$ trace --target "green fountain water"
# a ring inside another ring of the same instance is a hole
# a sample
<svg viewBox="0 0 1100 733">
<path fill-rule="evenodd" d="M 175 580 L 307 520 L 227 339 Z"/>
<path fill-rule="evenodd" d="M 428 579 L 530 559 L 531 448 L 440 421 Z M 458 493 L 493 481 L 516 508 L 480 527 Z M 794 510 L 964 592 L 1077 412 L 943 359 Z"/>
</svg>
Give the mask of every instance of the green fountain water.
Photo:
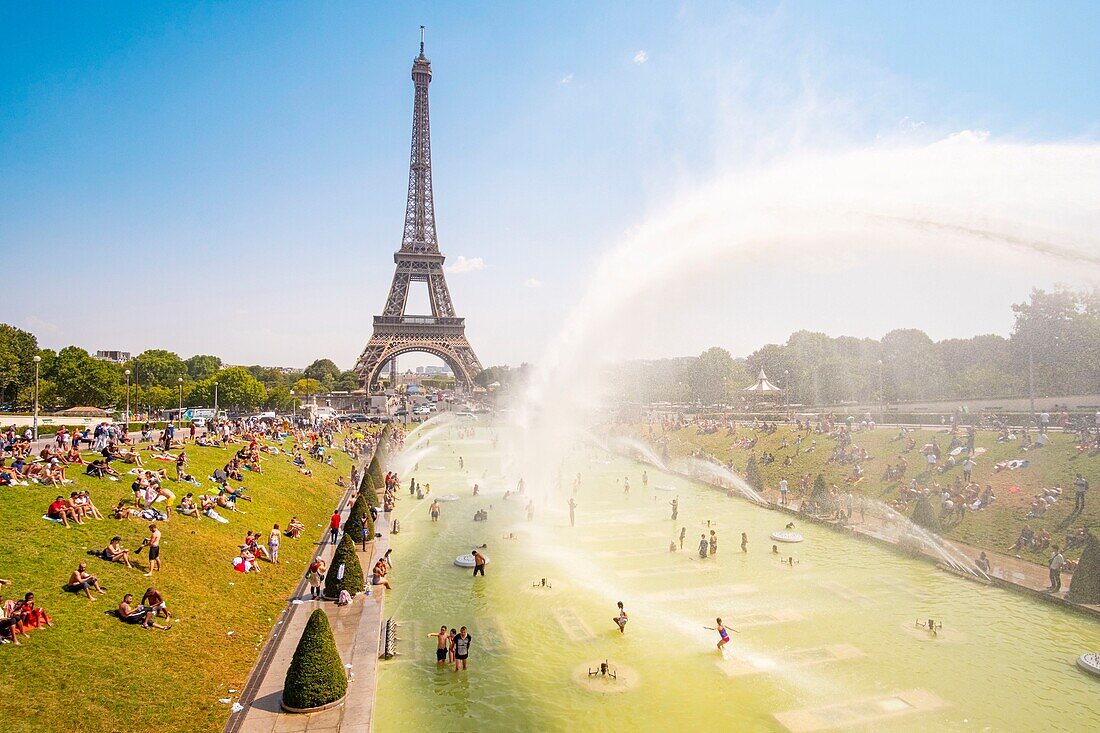
<svg viewBox="0 0 1100 733">
<path fill-rule="evenodd" d="M 784 546 L 769 539 L 789 517 L 723 495 L 706 486 L 592 448 L 579 448 L 562 466 L 563 486 L 555 497 L 537 500 L 534 521 L 526 520 L 526 497 L 502 498 L 518 470 L 493 443 L 507 440 L 509 430 L 480 427 L 462 440 L 454 424 L 434 429 L 414 476 L 437 496 L 455 494 L 460 499 L 442 504 L 442 520 L 431 523 L 427 504 L 403 492 L 394 514 L 402 529 L 392 540 L 396 560 L 385 612 L 401 624 L 398 658 L 380 663 L 375 731 L 795 731 L 828 730 L 919 731 L 1079 731 L 1100 728 L 1099 682 L 1074 668 L 1074 659 L 1100 642 L 1100 624 L 1082 616 L 953 576 L 930 566 L 822 528 L 799 524 L 806 542 Z M 425 636 L 441 626 L 467 626 L 475 639 L 468 672 L 435 666 L 435 640 Z M 483 543 L 491 560 L 484 580 L 453 565 L 454 558 Z M 698 539 L 712 528 L 718 532 L 719 550 L 715 558 L 697 559 Z M 566 502 L 575 474 L 581 474 L 576 527 L 570 527 Z M 738 632 L 722 653 L 712 626 L 717 615 Z M 620 599 L 631 617 L 624 635 L 611 622 Z M 618 679 L 590 678 L 587 672 L 605 658 Z M 944 625 L 935 637 L 915 624 L 931 617 Z M 688 529 L 683 551 L 668 551 L 683 526 Z M 679 520 L 671 522 L 669 500 L 679 496 Z M 488 522 L 472 521 L 477 509 L 489 510 Z M 740 552 L 740 533 L 748 535 L 748 553 Z M 552 588 L 531 587 L 545 577 Z"/>
</svg>

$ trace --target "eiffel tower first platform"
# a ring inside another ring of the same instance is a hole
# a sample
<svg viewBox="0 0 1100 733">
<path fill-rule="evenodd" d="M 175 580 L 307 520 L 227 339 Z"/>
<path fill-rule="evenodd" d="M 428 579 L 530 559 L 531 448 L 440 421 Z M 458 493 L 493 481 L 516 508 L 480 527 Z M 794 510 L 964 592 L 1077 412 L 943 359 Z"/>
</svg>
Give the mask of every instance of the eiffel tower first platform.
<svg viewBox="0 0 1100 733">
<path fill-rule="evenodd" d="M 375 316 L 373 334 L 354 367 L 361 384 L 368 392 L 375 389 L 381 369 L 400 355 L 409 352 L 424 352 L 440 358 L 453 370 L 458 388 L 472 389 L 474 377 L 483 369 L 466 337 L 464 319 L 456 316 L 443 269 L 444 255 L 440 253 L 437 239 L 432 186 L 428 88 L 432 77 L 431 64 L 424 54 L 423 32 L 419 55 L 414 60 L 411 73 L 415 91 L 408 197 L 401 248 L 394 254 L 395 272 L 382 315 Z M 405 313 L 410 285 L 414 282 L 426 282 L 431 308 L 431 315 L 409 315 Z"/>
</svg>

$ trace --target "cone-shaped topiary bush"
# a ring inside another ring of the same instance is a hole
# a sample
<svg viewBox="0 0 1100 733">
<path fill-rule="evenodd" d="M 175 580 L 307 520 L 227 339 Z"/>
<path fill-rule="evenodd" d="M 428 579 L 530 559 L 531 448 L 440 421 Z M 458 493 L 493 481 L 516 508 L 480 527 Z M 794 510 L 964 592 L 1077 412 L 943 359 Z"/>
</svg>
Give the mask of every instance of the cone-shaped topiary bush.
<svg viewBox="0 0 1100 733">
<path fill-rule="evenodd" d="M 356 551 L 355 541 L 359 539 L 345 532 L 338 545 L 332 561 L 326 574 L 324 595 L 329 598 L 336 598 L 341 590 L 346 589 L 354 596 L 365 588 L 363 573 Z M 341 566 L 343 569 L 343 578 L 339 578 Z"/>
<path fill-rule="evenodd" d="M 374 539 L 374 524 L 367 497 L 361 492 L 353 505 L 345 522 L 344 527 L 345 533 L 350 534 L 353 540 L 357 542 L 366 542 Z M 363 532 L 365 526 L 367 532 Z"/>
<path fill-rule="evenodd" d="M 912 519 L 913 523 L 938 534 L 941 530 L 941 524 L 938 515 L 929 498 L 925 496 L 921 496 L 917 501 L 913 512 Z"/>
<path fill-rule="evenodd" d="M 746 482 L 756 491 L 762 491 L 764 487 L 764 482 L 754 455 L 750 455 L 746 468 L 745 477 Z"/>
<path fill-rule="evenodd" d="M 326 614 L 322 609 L 315 609 L 311 615 L 299 640 L 285 678 L 282 702 L 285 706 L 300 709 L 319 707 L 339 700 L 346 694 L 347 678 Z"/>
<path fill-rule="evenodd" d="M 835 510 L 835 504 L 822 474 L 818 474 L 814 481 L 810 497 L 810 503 L 818 512 L 825 513 Z"/>
<path fill-rule="evenodd" d="M 380 503 L 375 482 L 369 471 L 364 479 L 363 485 L 360 494 L 364 498 L 368 505 L 378 507 Z M 384 486 L 384 477 L 383 484 Z"/>
<path fill-rule="evenodd" d="M 1066 599 L 1076 603 L 1095 604 L 1100 604 L 1100 541 L 1090 533 L 1088 537 L 1079 563 L 1073 574 L 1070 588 L 1067 594 Z"/>
<path fill-rule="evenodd" d="M 384 473 L 381 466 L 381 462 L 379 454 L 380 450 L 376 450 L 367 472 L 374 485 L 375 490 L 379 487 L 384 487 L 385 483 Z"/>
</svg>

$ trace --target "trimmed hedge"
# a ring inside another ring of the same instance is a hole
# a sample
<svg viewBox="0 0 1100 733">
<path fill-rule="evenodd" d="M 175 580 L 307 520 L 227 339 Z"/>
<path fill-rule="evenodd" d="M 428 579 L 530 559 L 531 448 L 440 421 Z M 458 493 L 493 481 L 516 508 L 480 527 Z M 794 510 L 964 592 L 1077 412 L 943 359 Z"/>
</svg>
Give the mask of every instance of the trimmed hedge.
<svg viewBox="0 0 1100 733">
<path fill-rule="evenodd" d="M 1072 576 L 1072 583 L 1066 597 L 1069 601 L 1085 604 L 1100 604 L 1100 541 L 1090 533 L 1088 537 L 1078 565 Z"/>
<path fill-rule="evenodd" d="M 939 517 L 930 499 L 925 496 L 921 496 L 917 501 L 911 518 L 914 524 L 938 534 L 942 529 Z"/>
<path fill-rule="evenodd" d="M 745 479 L 748 484 L 755 490 L 759 492 L 764 490 L 764 481 L 754 455 L 750 455 L 746 466 Z"/>
<path fill-rule="evenodd" d="M 326 574 L 324 595 L 329 598 L 336 598 L 342 590 L 346 589 L 350 594 L 354 595 L 363 591 L 365 587 L 363 571 L 357 555 L 355 541 L 351 534 L 345 532 L 338 545 Z M 338 578 L 339 570 L 341 566 L 345 567 L 342 580 Z"/>
<path fill-rule="evenodd" d="M 353 505 L 344 524 L 344 532 L 351 535 L 354 541 L 370 541 L 374 539 L 374 524 L 369 503 L 369 498 L 360 493 Z"/>
<path fill-rule="evenodd" d="M 316 609 L 310 616 L 295 651 L 285 678 L 282 699 L 283 704 L 291 708 L 304 709 L 319 707 L 335 702 L 345 696 L 347 688 L 347 676 L 326 615 L 322 609 Z"/>
</svg>

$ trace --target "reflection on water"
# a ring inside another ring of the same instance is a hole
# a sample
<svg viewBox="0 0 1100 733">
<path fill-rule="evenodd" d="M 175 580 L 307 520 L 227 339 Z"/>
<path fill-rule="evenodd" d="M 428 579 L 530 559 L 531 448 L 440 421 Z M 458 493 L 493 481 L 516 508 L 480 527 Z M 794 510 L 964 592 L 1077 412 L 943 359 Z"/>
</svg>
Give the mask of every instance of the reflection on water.
<svg viewBox="0 0 1100 733">
<path fill-rule="evenodd" d="M 515 467 L 496 453 L 484 427 L 454 453 L 453 425 L 418 434 L 437 449 L 415 477 L 439 494 L 456 493 L 461 500 L 445 503 L 440 523 L 429 522 L 426 502 L 398 494 L 402 533 L 393 539 L 396 562 L 386 612 L 403 624 L 398 659 L 381 663 L 376 730 L 386 731 L 467 730 L 605 731 L 732 730 L 1085 730 L 1100 727 L 1097 680 L 1075 670 L 1073 660 L 1100 640 L 1100 623 L 999 589 L 969 582 L 932 567 L 812 525 L 797 526 L 807 541 L 771 552 L 770 532 L 783 527 L 788 518 L 660 470 L 606 453 L 580 450 L 563 466 L 564 484 L 527 522 L 524 497 L 503 495 L 515 489 Z M 468 672 L 436 669 L 433 641 L 422 637 L 442 624 L 469 627 L 474 640 Z M 637 674 L 631 688 L 612 694 L 592 690 L 573 677 L 579 666 L 605 659 Z M 484 580 L 453 566 L 454 557 L 484 543 L 492 560 Z M 720 541 L 717 556 L 698 559 L 698 538 L 714 529 Z M 723 653 L 716 649 L 715 617 L 737 631 Z M 574 528 L 569 526 L 567 503 L 576 472 L 582 475 Z M 620 599 L 631 617 L 624 635 L 611 622 Z M 914 624 L 931 618 L 944 625 L 935 639 Z M 554 585 L 552 592 L 532 592 L 529 586 L 545 577 Z M 486 473 L 494 479 L 473 498 L 472 483 Z M 679 517 L 672 522 L 667 500 L 679 495 Z M 683 551 L 669 552 L 682 531 L 686 534 Z M 473 522 L 477 509 L 489 510 L 489 521 Z M 748 553 L 740 553 L 740 532 L 748 533 Z M 629 498 L 622 493 L 624 476 L 632 482 Z M 649 473 L 649 488 L 640 484 L 642 469 Z"/>
</svg>

